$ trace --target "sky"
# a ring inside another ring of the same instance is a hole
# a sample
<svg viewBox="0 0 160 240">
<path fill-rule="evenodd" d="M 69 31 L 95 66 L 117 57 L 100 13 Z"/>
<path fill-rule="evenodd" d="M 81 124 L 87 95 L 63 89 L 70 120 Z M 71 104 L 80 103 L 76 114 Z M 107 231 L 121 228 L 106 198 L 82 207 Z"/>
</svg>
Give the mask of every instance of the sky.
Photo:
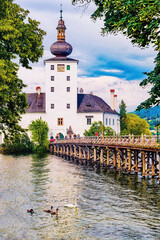
<svg viewBox="0 0 160 240">
<path fill-rule="evenodd" d="M 101 29 L 103 26 L 103 20 L 100 20 L 93 22 L 90 17 L 96 8 L 94 4 L 90 4 L 87 9 L 72 5 L 70 0 L 22 0 L 15 0 L 21 7 L 30 11 L 30 17 L 40 22 L 40 27 L 47 32 L 43 42 L 44 46 L 44 54 L 38 63 L 31 64 L 32 70 L 25 69 L 20 66 L 19 76 L 27 86 L 24 91 L 27 92 L 35 92 L 36 86 L 41 86 L 43 92 L 45 89 L 45 79 L 44 60 L 54 56 L 50 53 L 50 47 L 52 43 L 56 42 L 57 38 L 57 32 L 56 28 L 60 17 L 60 5 L 62 2 L 63 8 L 63 19 L 67 28 L 66 33 L 66 41 L 72 45 L 73 51 L 70 57 L 79 60 L 78 69 L 78 88 L 83 88 L 85 94 L 92 92 L 96 95 L 102 98 L 110 105 L 110 89 L 115 89 L 115 92 L 118 96 L 118 106 L 122 99 L 125 101 L 128 111 L 134 111 L 141 102 L 148 98 L 148 91 L 150 90 L 150 86 L 143 88 L 138 85 L 145 77 L 144 72 L 150 72 L 154 66 L 154 59 L 156 55 L 152 46 L 145 49 L 141 49 L 131 44 L 130 40 L 121 34 L 114 35 L 108 34 L 110 35 L 101 36 Z"/>
</svg>

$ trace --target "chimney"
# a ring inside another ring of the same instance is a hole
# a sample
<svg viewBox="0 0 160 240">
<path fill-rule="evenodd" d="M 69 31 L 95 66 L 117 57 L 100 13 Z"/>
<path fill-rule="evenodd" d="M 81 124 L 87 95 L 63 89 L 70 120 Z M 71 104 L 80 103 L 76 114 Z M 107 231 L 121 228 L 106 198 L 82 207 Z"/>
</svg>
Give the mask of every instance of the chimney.
<svg viewBox="0 0 160 240">
<path fill-rule="evenodd" d="M 83 94 L 83 90 L 84 89 L 80 88 L 80 93 Z"/>
<path fill-rule="evenodd" d="M 41 91 L 41 87 L 37 86 L 39 87 L 36 87 L 36 89 L 38 97 L 40 97 Z"/>
<path fill-rule="evenodd" d="M 117 95 L 114 95 L 114 110 L 117 111 Z"/>
<path fill-rule="evenodd" d="M 114 110 L 114 94 L 115 90 L 113 89 L 110 90 L 111 104 L 111 109 Z"/>
</svg>

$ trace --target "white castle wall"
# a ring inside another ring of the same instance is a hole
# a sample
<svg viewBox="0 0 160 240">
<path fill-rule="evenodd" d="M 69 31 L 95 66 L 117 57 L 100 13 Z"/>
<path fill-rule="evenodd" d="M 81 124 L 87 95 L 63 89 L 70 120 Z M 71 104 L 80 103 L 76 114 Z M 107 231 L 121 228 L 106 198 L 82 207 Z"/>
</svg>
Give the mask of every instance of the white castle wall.
<svg viewBox="0 0 160 240">
<path fill-rule="evenodd" d="M 58 132 L 62 133 L 65 137 L 68 127 L 69 128 L 70 124 L 73 127 L 77 122 L 76 123 L 77 117 L 77 61 L 60 61 L 56 60 L 58 61 L 52 61 L 48 62 L 48 60 L 45 64 L 46 70 L 46 116 L 47 120 L 50 130 L 50 135 L 52 131 L 54 138 Z M 65 71 L 63 72 L 58 72 L 57 69 L 57 65 L 59 64 L 64 64 L 65 66 Z M 58 126 L 57 121 L 58 118 L 63 118 L 63 126 Z M 51 65 L 54 65 L 54 70 L 51 70 Z M 70 70 L 67 70 L 67 65 L 70 65 Z M 54 76 L 54 81 L 51 81 L 51 76 Z M 67 81 L 67 76 L 69 76 L 71 81 Z M 51 92 L 51 87 L 54 87 L 54 92 Z M 67 92 L 67 87 L 70 87 L 70 92 Z M 54 104 L 54 109 L 51 109 L 51 104 Z M 70 104 L 70 109 L 67 109 L 67 104 Z"/>
<path fill-rule="evenodd" d="M 103 120 L 104 126 L 108 127 L 107 126 L 111 127 L 118 135 L 120 132 L 120 119 L 118 113 L 117 115 L 115 114 L 108 113 L 104 113 L 103 118 Z"/>
<path fill-rule="evenodd" d="M 83 134 L 85 130 L 90 130 L 88 129 L 92 126 L 91 125 L 87 125 L 87 116 L 92 116 L 91 119 L 91 123 L 99 121 L 102 121 L 103 123 L 103 113 L 77 113 L 77 120 L 75 126 L 73 130 L 77 133 L 81 135 L 79 136 L 83 136 Z"/>
</svg>

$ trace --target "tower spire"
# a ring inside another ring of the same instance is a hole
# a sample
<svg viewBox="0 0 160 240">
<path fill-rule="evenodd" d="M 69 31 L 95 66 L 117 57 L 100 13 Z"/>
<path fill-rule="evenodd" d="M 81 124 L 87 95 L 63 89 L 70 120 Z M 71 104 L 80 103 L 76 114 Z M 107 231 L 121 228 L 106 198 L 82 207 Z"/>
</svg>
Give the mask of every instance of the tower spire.
<svg viewBox="0 0 160 240">
<path fill-rule="evenodd" d="M 66 27 L 63 19 L 62 18 L 62 4 L 60 4 L 60 20 L 58 21 L 58 25 L 56 29 L 57 29 L 57 42 L 53 43 L 50 48 L 52 54 L 55 55 L 57 56 L 55 57 L 65 57 L 71 54 L 72 50 L 72 46 L 68 43 L 65 40 L 65 33 Z"/>
<path fill-rule="evenodd" d="M 62 20 L 62 14 L 63 12 L 62 8 L 62 4 L 60 4 L 60 17 Z"/>
</svg>

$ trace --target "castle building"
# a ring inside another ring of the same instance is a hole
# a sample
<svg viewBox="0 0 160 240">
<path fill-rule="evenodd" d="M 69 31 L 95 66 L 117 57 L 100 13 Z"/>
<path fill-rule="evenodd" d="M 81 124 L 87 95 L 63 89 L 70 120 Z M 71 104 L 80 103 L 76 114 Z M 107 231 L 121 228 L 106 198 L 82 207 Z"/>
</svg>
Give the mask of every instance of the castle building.
<svg viewBox="0 0 160 240">
<path fill-rule="evenodd" d="M 62 18 L 62 11 L 61 9 L 60 19 L 57 28 L 57 41 L 51 45 L 50 50 L 54 57 L 44 60 L 46 77 L 45 82 L 46 90 L 43 94 L 40 87 L 35 88 L 37 92 L 27 94 L 29 107 L 26 112 L 22 117 L 21 123 L 22 127 L 27 128 L 31 121 L 39 118 L 47 122 L 49 127 L 49 137 L 55 137 L 58 135 L 62 137 L 73 133 L 77 135 L 83 136 L 84 130 L 89 128 L 94 121 L 102 121 L 105 126 L 110 126 L 116 133 L 120 132 L 119 114 L 117 113 L 116 104 L 116 96 L 113 89 L 111 91 L 111 107 L 99 97 L 92 94 L 84 94 L 82 88 L 78 94 L 77 91 L 77 70 L 78 60 L 68 57 L 72 51 L 72 46 L 65 41 L 65 35 L 66 27 L 63 19 Z"/>
</svg>

